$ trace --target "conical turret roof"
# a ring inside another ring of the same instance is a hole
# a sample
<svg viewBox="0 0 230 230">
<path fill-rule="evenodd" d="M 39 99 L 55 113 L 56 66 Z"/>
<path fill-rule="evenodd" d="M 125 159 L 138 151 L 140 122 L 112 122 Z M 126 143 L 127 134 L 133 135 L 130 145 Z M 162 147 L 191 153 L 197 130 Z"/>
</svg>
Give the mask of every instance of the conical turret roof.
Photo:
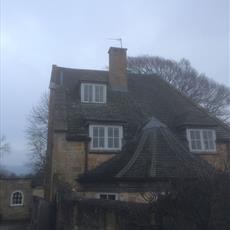
<svg viewBox="0 0 230 230">
<path fill-rule="evenodd" d="M 181 178 L 179 177 L 192 178 L 197 177 L 207 169 L 210 168 L 208 164 L 195 156 L 186 149 L 182 144 L 172 133 L 165 124 L 161 123 L 160 121 L 153 117 L 145 124 L 140 133 L 134 140 L 125 147 L 120 155 L 106 162 L 95 169 L 83 175 L 79 178 L 79 182 L 100 180 L 110 181 L 115 180 L 152 179 Z"/>
</svg>

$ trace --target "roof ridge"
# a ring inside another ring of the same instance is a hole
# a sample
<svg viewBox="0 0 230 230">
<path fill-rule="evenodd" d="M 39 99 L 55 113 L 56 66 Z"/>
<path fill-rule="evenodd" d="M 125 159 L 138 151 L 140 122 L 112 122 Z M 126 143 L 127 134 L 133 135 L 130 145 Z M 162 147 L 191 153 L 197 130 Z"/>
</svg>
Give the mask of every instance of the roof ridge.
<svg viewBox="0 0 230 230">
<path fill-rule="evenodd" d="M 154 141 L 153 144 L 153 154 L 151 154 L 151 163 L 149 175 L 154 176 L 154 178 L 157 174 L 157 170 L 156 157 L 157 159 L 156 154 L 156 145 L 157 141 Z M 153 134 L 154 135 L 153 138 L 156 139 L 157 139 L 157 136 L 155 131 Z"/>
<path fill-rule="evenodd" d="M 177 139 L 173 133 L 168 129 L 163 128 L 162 130 L 161 128 L 161 132 L 167 142 L 169 146 L 173 151 L 176 156 L 181 160 L 183 161 L 185 167 L 189 169 L 191 169 L 198 173 L 198 170 L 198 169 L 201 169 L 203 173 L 201 173 L 197 176 L 201 176 L 205 172 L 207 168 L 204 169 L 204 167 L 196 167 L 196 164 L 194 167 L 194 163 L 199 163 L 200 165 L 205 163 L 206 166 L 209 166 L 209 168 L 213 167 L 210 165 L 205 161 L 200 158 L 198 158 L 184 147 L 184 145 Z M 189 161 L 189 164 L 187 159 L 183 156 L 187 156 L 185 154 L 181 154 L 181 150 L 187 154 L 193 161 Z M 173 139 L 174 142 L 176 142 L 176 145 L 172 145 L 170 138 Z M 199 171 L 200 172 L 200 170 Z"/>
<path fill-rule="evenodd" d="M 184 93 L 181 91 L 177 89 L 172 85 L 160 77 L 158 76 L 157 75 L 158 79 L 159 79 L 167 86 L 178 94 L 183 98 L 189 102 L 196 108 L 203 113 L 204 113 L 210 118 L 220 124 L 221 126 L 229 131 L 230 131 L 230 127 L 224 122 L 220 120 L 220 119 L 215 116 L 211 114 L 204 108 L 200 105 L 194 101 Z"/>
<path fill-rule="evenodd" d="M 94 71 L 101 72 L 108 72 L 108 70 L 102 70 L 94 69 L 90 69 L 76 68 L 64 67 L 55 65 L 56 68 L 63 70 L 70 70 L 81 71 L 85 71 L 96 72 Z"/>
<path fill-rule="evenodd" d="M 141 135 L 141 139 L 135 151 L 135 152 L 131 158 L 128 162 L 115 176 L 115 177 L 119 177 L 124 176 L 124 175 L 133 165 L 136 161 L 140 153 L 141 149 L 142 149 L 148 135 L 147 132 L 144 132 L 142 136 Z"/>
<path fill-rule="evenodd" d="M 147 79 L 157 79 L 164 84 L 169 88 L 178 94 L 187 101 L 198 110 L 203 113 L 211 119 L 218 123 L 221 126 L 229 131 L 230 131 L 230 127 L 224 122 L 214 115 L 210 114 L 207 110 L 197 103 L 195 102 L 189 97 L 186 94 L 179 90 L 171 84 L 159 76 L 160 75 L 154 74 L 138 74 L 132 73 L 131 72 L 130 77 L 134 76 L 139 77 L 144 77 Z"/>
</svg>

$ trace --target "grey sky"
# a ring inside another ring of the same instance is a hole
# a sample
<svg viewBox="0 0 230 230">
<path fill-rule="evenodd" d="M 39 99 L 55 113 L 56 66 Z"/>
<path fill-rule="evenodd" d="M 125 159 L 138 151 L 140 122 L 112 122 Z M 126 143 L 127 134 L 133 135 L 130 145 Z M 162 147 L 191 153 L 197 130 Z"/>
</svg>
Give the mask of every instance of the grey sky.
<svg viewBox="0 0 230 230">
<path fill-rule="evenodd" d="M 12 151 L 4 160 L 5 164 L 24 164 L 29 152 L 25 138 L 26 117 L 32 108 L 39 100 L 41 94 L 48 89 L 51 68 L 51 64 L 75 68 L 104 69 L 108 62 L 107 51 L 110 46 L 119 46 L 117 42 L 107 39 L 121 37 L 123 41 L 123 46 L 128 48 L 128 55 L 133 56 L 147 54 L 176 59 L 187 58 L 198 71 L 205 73 L 210 77 L 221 83 L 229 85 L 229 9 L 228 0 L 118 0 L 114 1 L 102 0 L 81 0 L 49 1 L 41 0 L 37 1 L 25 0 L 1 0 L 1 134 L 5 134 L 11 145 Z"/>
</svg>

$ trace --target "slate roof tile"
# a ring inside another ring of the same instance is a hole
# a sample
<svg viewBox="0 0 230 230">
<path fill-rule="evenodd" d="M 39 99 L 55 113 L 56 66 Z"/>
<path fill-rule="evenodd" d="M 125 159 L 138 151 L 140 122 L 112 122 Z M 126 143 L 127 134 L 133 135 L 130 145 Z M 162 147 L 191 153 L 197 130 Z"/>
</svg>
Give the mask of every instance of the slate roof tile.
<svg viewBox="0 0 230 230">
<path fill-rule="evenodd" d="M 217 138 L 222 139 L 230 139 L 230 129 L 217 119 L 212 117 L 204 110 L 194 104 L 187 98 L 159 77 L 155 75 L 150 76 L 133 74 L 128 74 L 128 92 L 118 92 L 111 89 L 108 83 L 108 71 L 88 70 L 71 69 L 60 67 L 55 67 L 55 70 L 50 81 L 60 85 L 59 79 L 61 75 L 63 79 L 63 84 L 59 91 L 65 94 L 60 96 L 57 103 L 59 106 L 59 114 L 66 122 L 65 126 L 68 131 L 72 132 L 81 133 L 86 135 L 88 132 L 88 121 L 106 122 L 122 122 L 126 123 L 126 139 L 130 140 L 137 131 L 150 117 L 154 116 L 164 123 L 172 130 L 176 131 L 176 127 L 187 126 L 196 126 L 215 127 L 217 134 Z M 80 103 L 80 83 L 84 81 L 93 82 L 99 82 L 107 84 L 107 102 L 105 105 L 101 104 L 84 104 Z"/>
<path fill-rule="evenodd" d="M 191 154 L 177 139 L 167 127 L 163 124 L 159 126 L 160 123 L 156 123 L 156 119 L 154 117 L 154 121 L 150 121 L 142 130 L 141 134 L 132 142 L 128 144 L 120 155 L 112 159 L 83 175 L 78 178 L 80 182 L 106 181 L 121 180 L 126 178 L 127 180 L 132 179 L 152 179 L 173 178 L 181 178 L 182 176 L 186 178 L 192 178 L 197 177 L 205 173 L 208 173 L 208 170 L 212 170 L 212 167 L 207 163 Z M 151 125 L 155 124 L 155 126 Z M 145 127 L 149 126 L 149 128 Z"/>
</svg>

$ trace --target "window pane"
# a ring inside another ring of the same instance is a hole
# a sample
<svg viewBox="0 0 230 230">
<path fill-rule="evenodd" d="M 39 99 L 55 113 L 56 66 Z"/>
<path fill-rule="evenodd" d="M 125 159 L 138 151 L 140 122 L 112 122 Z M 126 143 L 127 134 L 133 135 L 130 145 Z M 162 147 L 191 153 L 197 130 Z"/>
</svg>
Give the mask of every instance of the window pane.
<svg viewBox="0 0 230 230">
<path fill-rule="evenodd" d="M 113 148 L 113 138 L 108 138 L 108 148 Z"/>
<path fill-rule="evenodd" d="M 191 141 L 191 146 L 194 151 L 196 148 L 196 146 L 195 141 Z"/>
<path fill-rule="evenodd" d="M 119 148 L 119 138 L 114 138 L 114 148 Z"/>
<path fill-rule="evenodd" d="M 100 85 L 95 85 L 95 102 L 103 102 L 103 92 L 104 86 Z"/>
<path fill-rule="evenodd" d="M 115 127 L 109 127 L 108 130 L 108 148 L 119 148 L 119 128 Z"/>
<path fill-rule="evenodd" d="M 84 88 L 84 101 L 87 102 L 92 102 L 93 97 L 92 99 L 92 93 L 93 89 L 92 85 L 87 84 L 83 86 Z"/>
<path fill-rule="evenodd" d="M 98 127 L 94 127 L 93 130 L 93 137 L 98 137 L 99 135 Z"/>
<path fill-rule="evenodd" d="M 215 144 L 212 140 L 209 144 L 210 150 L 214 150 L 215 148 Z"/>
<path fill-rule="evenodd" d="M 119 137 L 119 128 L 114 128 L 114 137 Z"/>
<path fill-rule="evenodd" d="M 203 137 L 204 139 L 208 139 L 208 132 L 205 130 L 203 130 Z"/>
<path fill-rule="evenodd" d="M 99 130 L 99 137 L 104 137 L 105 135 L 104 136 L 105 130 L 104 132 L 104 127 L 100 127 Z"/>
<path fill-rule="evenodd" d="M 201 141 L 199 140 L 191 140 L 191 146 L 193 150 L 201 150 Z"/>
<path fill-rule="evenodd" d="M 93 146 L 94 148 L 98 148 L 99 146 L 98 141 L 99 143 L 99 138 L 95 138 L 94 136 L 93 141 Z"/>
<path fill-rule="evenodd" d="M 12 200 L 12 204 L 22 204 L 22 196 L 21 192 L 15 192 L 13 195 Z"/>
<path fill-rule="evenodd" d="M 198 140 L 196 141 L 197 149 L 202 149 L 201 144 L 201 140 Z"/>
<path fill-rule="evenodd" d="M 203 134 L 204 144 L 205 150 L 213 150 L 215 149 L 214 136 L 212 130 L 203 130 Z"/>
<path fill-rule="evenodd" d="M 100 86 L 97 86 L 96 84 L 95 89 L 95 102 L 100 102 Z"/>
<path fill-rule="evenodd" d="M 100 148 L 104 148 L 104 144 L 105 140 L 104 142 L 105 139 L 104 138 L 100 138 L 99 141 L 99 146 Z"/>
<path fill-rule="evenodd" d="M 108 200 L 116 200 L 116 196 L 113 194 L 108 194 Z"/>
<path fill-rule="evenodd" d="M 114 128 L 110 127 L 108 129 L 108 137 L 113 137 L 113 129 Z"/>
<path fill-rule="evenodd" d="M 100 194 L 100 199 L 102 199 L 106 200 L 107 199 L 107 195 L 105 194 Z"/>
<path fill-rule="evenodd" d="M 89 102 L 92 102 L 93 100 L 93 86 L 91 85 L 89 85 Z"/>
<path fill-rule="evenodd" d="M 210 129 L 208 132 L 208 137 L 211 141 L 212 140 L 214 139 L 213 134 L 213 133 Z"/>
<path fill-rule="evenodd" d="M 101 102 L 105 101 L 103 100 L 104 96 L 104 89 L 105 87 L 104 86 L 100 86 L 100 94 L 99 99 L 100 97 L 100 102 Z"/>
<path fill-rule="evenodd" d="M 196 131 L 195 132 L 195 139 L 201 140 L 200 139 L 200 131 L 198 130 Z"/>
<path fill-rule="evenodd" d="M 209 142 L 206 140 L 204 140 L 204 146 L 205 150 L 208 150 L 209 148 Z"/>
<path fill-rule="evenodd" d="M 88 96 L 89 92 L 89 88 L 88 85 L 84 85 L 84 101 L 88 101 L 89 100 Z"/>
<path fill-rule="evenodd" d="M 190 130 L 190 135 L 191 139 L 194 139 L 195 137 L 194 131 L 192 130 Z"/>
<path fill-rule="evenodd" d="M 200 130 L 190 130 L 190 135 L 191 141 L 190 139 L 191 143 L 191 149 L 194 150 L 200 150 L 202 149 L 201 140 Z"/>
</svg>

